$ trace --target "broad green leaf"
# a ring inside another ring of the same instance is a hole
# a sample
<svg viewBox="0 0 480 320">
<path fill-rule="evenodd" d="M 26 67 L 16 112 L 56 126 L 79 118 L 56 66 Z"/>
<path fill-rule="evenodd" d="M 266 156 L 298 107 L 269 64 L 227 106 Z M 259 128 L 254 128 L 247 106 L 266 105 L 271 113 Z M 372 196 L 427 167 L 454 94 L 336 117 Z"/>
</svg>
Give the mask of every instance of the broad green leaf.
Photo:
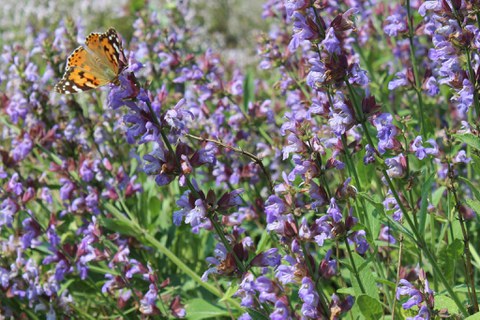
<svg viewBox="0 0 480 320">
<path fill-rule="evenodd" d="M 439 259 L 440 267 L 444 274 L 447 279 L 451 279 L 453 275 L 453 271 L 455 270 L 456 262 L 461 256 L 463 252 L 464 247 L 462 241 L 456 238 L 452 243 L 442 249 L 439 255 Z"/>
<path fill-rule="evenodd" d="M 447 188 L 443 186 L 439 186 L 433 193 L 432 196 L 432 205 L 436 207 L 442 198 L 444 193 L 446 189 Z"/>
<path fill-rule="evenodd" d="M 461 176 L 457 177 L 462 181 L 468 185 L 476 199 L 480 201 L 480 191 L 475 187 L 471 181 Z"/>
<path fill-rule="evenodd" d="M 471 242 L 469 243 L 469 247 L 473 262 L 472 260 L 472 262 L 475 268 L 480 269 L 480 257 L 474 245 L 473 246 Z M 479 292 L 480 292 L 480 290 L 476 290 Z"/>
<path fill-rule="evenodd" d="M 364 199 L 370 203 L 377 209 L 381 211 L 385 210 L 384 209 L 384 206 L 382 202 L 377 201 L 374 199 L 368 194 L 363 192 L 359 192 L 358 194 L 357 192 L 357 196 Z"/>
<path fill-rule="evenodd" d="M 478 312 L 474 314 L 464 319 L 467 320 L 480 320 L 480 312 Z"/>
<path fill-rule="evenodd" d="M 350 287 L 346 288 L 340 288 L 335 292 L 342 294 L 346 294 L 350 295 L 355 296 L 354 288 Z"/>
<path fill-rule="evenodd" d="M 227 290 L 224 294 L 224 295 L 220 300 L 220 302 L 226 301 L 227 300 L 233 296 L 237 291 L 238 289 L 238 285 L 230 285 Z"/>
<path fill-rule="evenodd" d="M 466 199 L 465 201 L 467 205 L 479 215 L 480 213 L 480 201 L 472 199 Z"/>
<path fill-rule="evenodd" d="M 470 155 L 473 160 L 470 164 L 471 165 L 472 165 L 474 172 L 480 172 L 480 157 L 475 154 L 472 154 Z"/>
<path fill-rule="evenodd" d="M 228 310 L 223 309 L 216 306 L 202 299 L 192 299 L 186 303 L 186 307 L 187 319 L 193 320 L 208 319 L 213 319 L 217 317 L 225 316 L 228 318 L 229 314 Z"/>
<path fill-rule="evenodd" d="M 458 285 L 453 288 L 453 289 L 455 292 L 464 293 L 469 293 L 471 289 L 464 284 L 460 285 Z M 480 286 L 476 286 L 475 288 L 476 292 L 480 292 Z"/>
<path fill-rule="evenodd" d="M 393 289 L 397 287 L 396 286 L 395 282 L 391 281 L 381 278 L 376 278 L 376 282 L 384 284 L 388 286 Z"/>
<path fill-rule="evenodd" d="M 366 319 L 379 319 L 383 314 L 383 308 L 381 303 L 377 300 L 367 295 L 364 294 L 357 297 L 356 302 L 358 305 L 360 309 L 362 314 L 364 315 Z"/>
<path fill-rule="evenodd" d="M 364 260 L 361 256 L 354 252 L 352 253 L 354 262 L 356 266 L 361 284 L 359 283 L 357 278 L 353 272 L 353 268 L 349 268 L 352 270 L 350 276 L 354 290 L 357 296 L 362 294 L 366 294 L 375 299 L 379 300 L 379 294 L 374 275 L 371 268 L 371 263 Z M 364 290 L 362 293 L 362 285 Z"/>
<path fill-rule="evenodd" d="M 447 296 L 443 295 L 436 295 L 435 298 L 435 308 L 438 309 L 447 309 L 449 314 L 451 315 L 460 313 L 460 311 L 454 300 Z"/>
<path fill-rule="evenodd" d="M 480 138 L 474 135 L 469 133 L 464 133 L 466 134 L 455 134 L 451 135 L 453 136 L 462 142 L 468 145 L 477 150 L 480 150 Z"/>
</svg>

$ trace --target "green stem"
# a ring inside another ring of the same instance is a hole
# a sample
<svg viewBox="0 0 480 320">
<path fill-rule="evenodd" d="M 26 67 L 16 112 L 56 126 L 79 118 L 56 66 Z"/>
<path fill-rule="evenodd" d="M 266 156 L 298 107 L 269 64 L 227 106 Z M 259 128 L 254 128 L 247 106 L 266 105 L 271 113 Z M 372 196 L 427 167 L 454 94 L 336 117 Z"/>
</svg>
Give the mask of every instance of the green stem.
<svg viewBox="0 0 480 320">
<path fill-rule="evenodd" d="M 211 217 L 209 218 L 214 227 L 216 232 L 227 251 L 233 255 L 238 267 L 242 273 L 246 273 L 246 268 L 231 247 L 215 217 Z M 181 166 L 174 149 L 169 140 L 162 126 L 151 105 L 150 101 L 147 101 L 147 105 L 149 109 L 151 115 L 160 132 L 163 141 L 172 155 L 174 155 L 176 166 L 178 171 L 181 172 Z M 183 271 L 189 275 L 196 281 L 201 280 L 198 276 L 185 265 L 183 263 L 180 265 L 176 263 L 182 263 L 176 256 L 167 249 L 163 247 L 161 252 L 165 254 L 169 258 L 180 268 L 188 268 Z M 189 178 L 185 175 L 185 181 L 189 189 L 196 198 L 200 198 L 200 194 L 194 187 Z M 202 281 L 204 287 L 209 291 L 215 289 L 215 292 L 210 291 L 216 295 L 221 294 L 220 292 L 212 286 L 208 285 Z M 237 306 L 240 307 L 240 306 L 237 302 Z M 156 242 L 161 245 L 158 241 Z"/>
<path fill-rule="evenodd" d="M 223 232 L 223 231 L 218 222 L 218 218 L 217 220 L 215 215 L 209 220 L 211 221 L 218 236 L 219 236 L 227 251 L 227 252 L 232 253 L 233 256 L 236 262 L 237 266 L 240 270 L 242 274 L 246 272 L 246 268 L 243 263 L 237 255 L 233 250 L 233 249 L 230 245 Z"/>
<path fill-rule="evenodd" d="M 424 107 L 423 100 L 421 92 L 421 83 L 416 61 L 414 40 L 413 19 L 410 4 L 410 0 L 406 0 L 407 18 L 409 31 L 408 35 L 410 47 L 410 57 L 412 65 L 413 74 L 414 74 L 415 87 L 415 91 L 417 95 L 418 100 L 419 112 L 421 127 L 422 136 L 426 139 L 427 137 L 426 127 L 424 117 Z"/>
<path fill-rule="evenodd" d="M 477 118 L 480 117 L 480 104 L 477 86 L 475 74 L 475 72 L 473 69 L 471 57 L 471 52 L 468 48 L 465 50 L 465 54 L 467 58 L 467 62 L 468 72 L 470 82 L 474 89 L 473 93 L 474 97 L 474 105 L 476 113 Z"/>
<path fill-rule="evenodd" d="M 189 276 L 200 286 L 219 298 L 223 298 L 238 309 L 241 310 L 242 308 L 238 302 L 228 297 L 225 297 L 223 293 L 215 287 L 207 282 L 205 282 L 191 269 L 180 259 L 172 252 L 168 249 L 154 237 L 144 230 L 143 238 L 148 242 L 154 247 L 161 253 L 167 257 L 184 273 Z"/>
<path fill-rule="evenodd" d="M 434 270 L 436 276 L 438 276 L 453 300 L 460 310 L 464 316 L 468 316 L 468 313 L 465 307 L 456 294 L 453 290 L 449 282 L 445 277 L 440 267 L 438 266 L 437 259 L 430 251 L 424 240 L 420 235 L 418 231 L 415 227 L 405 208 L 401 202 L 397 192 L 389 176 L 385 169 L 382 169 L 385 178 L 403 214 L 403 215 L 415 236 L 416 242 L 419 249 L 424 252 L 432 266 Z"/>
<path fill-rule="evenodd" d="M 347 249 L 347 253 L 349 257 L 350 262 L 353 270 L 354 275 L 359 285 L 362 294 L 365 294 L 366 292 L 362 281 L 359 275 L 358 270 L 354 261 L 350 246 L 346 237 L 344 242 L 345 242 Z"/>
<path fill-rule="evenodd" d="M 416 228 L 401 200 L 385 168 L 382 168 L 381 171 L 394 197 L 402 212 L 403 216 L 407 222 L 413 233 L 418 247 L 424 251 L 434 270 L 435 274 L 439 277 L 441 281 L 464 316 L 468 316 L 468 313 L 464 306 L 454 291 L 437 264 L 437 259 L 433 256 L 428 247 Z M 359 118 L 365 134 L 370 145 L 374 146 L 373 142 L 369 134 L 365 121 L 362 121 L 363 118 L 360 107 L 355 97 L 353 89 L 349 83 L 345 80 L 355 109 Z M 382 157 L 375 148 L 378 157 L 382 158 Z"/>
<path fill-rule="evenodd" d="M 467 289 L 469 286 L 471 291 L 469 295 L 471 303 L 473 306 L 475 312 L 479 312 L 479 307 L 476 293 L 474 272 L 471 259 L 471 254 L 469 246 L 470 242 L 470 237 L 467 229 L 465 225 L 465 221 L 460 210 L 461 203 L 458 197 L 455 185 L 455 175 L 453 171 L 452 165 L 448 162 L 449 174 L 451 181 L 450 191 L 451 191 L 454 197 L 455 205 L 463 237 L 464 247 L 464 255 L 463 257 L 465 266 L 466 276 L 466 281 Z"/>
</svg>

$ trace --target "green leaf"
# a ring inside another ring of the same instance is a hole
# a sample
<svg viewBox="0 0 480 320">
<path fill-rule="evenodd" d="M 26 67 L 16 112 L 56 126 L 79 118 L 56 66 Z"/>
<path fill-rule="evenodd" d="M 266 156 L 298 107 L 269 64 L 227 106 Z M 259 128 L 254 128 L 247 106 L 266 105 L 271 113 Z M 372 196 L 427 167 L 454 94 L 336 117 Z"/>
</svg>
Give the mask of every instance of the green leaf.
<svg viewBox="0 0 480 320">
<path fill-rule="evenodd" d="M 376 278 L 376 282 L 384 284 L 388 286 L 393 289 L 397 288 L 396 287 L 396 283 L 392 281 L 390 281 L 386 279 L 380 278 Z"/>
<path fill-rule="evenodd" d="M 251 316 L 252 320 L 268 320 L 270 319 L 263 314 L 256 310 L 252 309 L 248 309 L 247 311 L 250 316 Z"/>
<path fill-rule="evenodd" d="M 364 192 L 359 192 L 358 191 L 357 196 L 364 199 L 370 203 L 378 210 L 382 211 L 384 210 L 384 206 L 383 203 L 374 199 L 368 194 Z"/>
<path fill-rule="evenodd" d="M 480 201 L 473 199 L 466 199 L 465 201 L 468 206 L 478 214 L 476 215 L 480 215 Z"/>
<path fill-rule="evenodd" d="M 475 247 L 475 246 L 472 245 L 472 243 L 469 243 L 469 247 L 472 258 L 472 263 L 476 269 L 480 269 L 480 257 Z M 478 292 L 480 292 L 479 290 Z"/>
<path fill-rule="evenodd" d="M 468 185 L 476 199 L 480 201 L 480 191 L 475 187 L 471 181 L 463 177 L 459 176 L 458 178 L 462 181 Z"/>
<path fill-rule="evenodd" d="M 186 307 L 187 319 L 193 320 L 208 319 L 224 316 L 228 317 L 229 315 L 228 310 L 223 309 L 216 306 L 202 299 L 192 299 L 186 303 Z"/>
<path fill-rule="evenodd" d="M 480 312 L 478 312 L 474 314 L 464 319 L 467 320 L 480 320 Z"/>
<path fill-rule="evenodd" d="M 436 173 L 432 173 L 425 182 L 422 187 L 421 194 L 421 206 L 419 214 L 420 216 L 420 222 L 419 229 L 422 234 L 424 234 L 425 228 L 425 224 L 427 215 L 428 199 L 428 195 L 431 194 L 431 186 L 434 180 L 435 174 Z"/>
<path fill-rule="evenodd" d="M 362 314 L 364 315 L 366 319 L 378 319 L 382 317 L 383 313 L 383 308 L 381 303 L 377 300 L 367 295 L 361 295 L 355 300 L 358 305 Z"/>
<path fill-rule="evenodd" d="M 447 309 L 450 315 L 457 314 L 461 313 L 460 312 L 460 311 L 454 300 L 447 296 L 443 295 L 436 295 L 435 298 L 435 308 L 438 309 Z"/>
<path fill-rule="evenodd" d="M 348 294 L 352 296 L 355 296 L 355 290 L 351 287 L 347 287 L 349 288 L 341 288 L 337 290 L 337 293 L 346 294 Z"/>
<path fill-rule="evenodd" d="M 461 284 L 463 285 L 458 285 L 454 287 L 453 286 L 453 290 L 456 292 L 463 293 L 469 293 L 471 292 L 471 288 L 466 286 L 465 284 Z M 475 288 L 476 292 L 480 292 L 480 286 L 476 286 Z"/>
<path fill-rule="evenodd" d="M 475 149 L 480 150 L 480 138 L 474 135 L 469 133 L 464 133 L 466 134 L 453 134 L 453 136 L 462 142 L 470 146 Z"/>
<path fill-rule="evenodd" d="M 97 218 L 99 221 L 100 225 L 112 231 L 117 232 L 123 235 L 132 236 L 136 237 L 139 233 L 132 227 L 132 224 L 125 221 L 115 219 L 111 219 L 100 216 Z"/>
<path fill-rule="evenodd" d="M 236 293 L 238 289 L 238 285 L 230 285 L 227 290 L 224 294 L 224 295 L 220 300 L 219 302 L 223 302 L 228 300 Z"/>
<path fill-rule="evenodd" d="M 436 207 L 442 198 L 444 193 L 446 189 L 447 188 L 443 186 L 439 186 L 433 193 L 432 196 L 432 205 Z"/>
<path fill-rule="evenodd" d="M 379 299 L 379 295 L 378 288 L 376 284 L 374 275 L 371 268 L 371 264 L 369 261 L 365 261 L 361 256 L 354 252 L 352 253 L 354 262 L 356 267 L 359 274 L 358 278 L 359 278 L 362 285 L 361 287 L 359 282 L 353 271 L 349 272 L 352 274 L 350 276 L 352 283 L 356 296 L 360 296 L 362 294 L 366 294 L 371 297 L 377 300 Z M 362 293 L 362 286 L 364 291 Z M 351 267 L 350 270 L 354 270 Z"/>
<path fill-rule="evenodd" d="M 452 278 L 456 263 L 462 255 L 464 247 L 462 241 L 458 239 L 456 239 L 446 247 L 442 248 L 442 249 L 439 255 L 439 259 L 440 267 L 444 274 L 447 280 Z"/>
<path fill-rule="evenodd" d="M 354 288 L 350 287 L 346 288 L 340 288 L 335 292 L 342 294 L 346 294 L 350 295 L 355 296 Z"/>
<path fill-rule="evenodd" d="M 470 155 L 473 160 L 470 164 L 472 165 L 474 173 L 475 172 L 480 172 L 480 157 L 475 154 L 472 154 Z"/>
</svg>

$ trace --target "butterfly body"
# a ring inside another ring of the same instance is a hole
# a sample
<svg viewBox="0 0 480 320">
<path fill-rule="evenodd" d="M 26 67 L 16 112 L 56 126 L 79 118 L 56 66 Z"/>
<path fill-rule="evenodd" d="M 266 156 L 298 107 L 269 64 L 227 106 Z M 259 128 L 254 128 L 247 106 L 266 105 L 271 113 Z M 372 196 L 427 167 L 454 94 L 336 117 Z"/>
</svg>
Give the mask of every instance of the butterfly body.
<svg viewBox="0 0 480 320">
<path fill-rule="evenodd" d="M 81 46 L 74 50 L 67 60 L 67 64 L 65 70 L 65 74 L 55 87 L 55 90 L 60 93 L 72 93 L 85 91 L 99 87 L 110 83 L 114 83 L 118 82 L 118 75 L 127 67 L 127 61 L 124 54 L 121 42 L 114 28 L 110 28 L 106 33 L 91 33 L 86 39 L 85 46 Z"/>
</svg>

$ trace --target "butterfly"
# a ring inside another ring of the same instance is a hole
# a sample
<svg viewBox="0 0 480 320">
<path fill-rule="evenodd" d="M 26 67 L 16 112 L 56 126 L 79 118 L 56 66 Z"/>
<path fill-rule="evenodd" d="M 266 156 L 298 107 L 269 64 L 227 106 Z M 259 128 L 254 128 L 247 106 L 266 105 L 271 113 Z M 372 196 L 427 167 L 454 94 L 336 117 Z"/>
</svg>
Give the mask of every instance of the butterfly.
<svg viewBox="0 0 480 320">
<path fill-rule="evenodd" d="M 85 41 L 85 45 L 79 47 L 73 51 L 68 58 L 64 74 L 62 78 L 55 86 L 55 91 L 68 94 L 90 90 L 111 83 L 118 83 L 118 76 L 127 66 L 127 61 L 123 51 L 122 44 L 115 29 L 111 28 L 104 33 L 90 33 Z"/>
</svg>

